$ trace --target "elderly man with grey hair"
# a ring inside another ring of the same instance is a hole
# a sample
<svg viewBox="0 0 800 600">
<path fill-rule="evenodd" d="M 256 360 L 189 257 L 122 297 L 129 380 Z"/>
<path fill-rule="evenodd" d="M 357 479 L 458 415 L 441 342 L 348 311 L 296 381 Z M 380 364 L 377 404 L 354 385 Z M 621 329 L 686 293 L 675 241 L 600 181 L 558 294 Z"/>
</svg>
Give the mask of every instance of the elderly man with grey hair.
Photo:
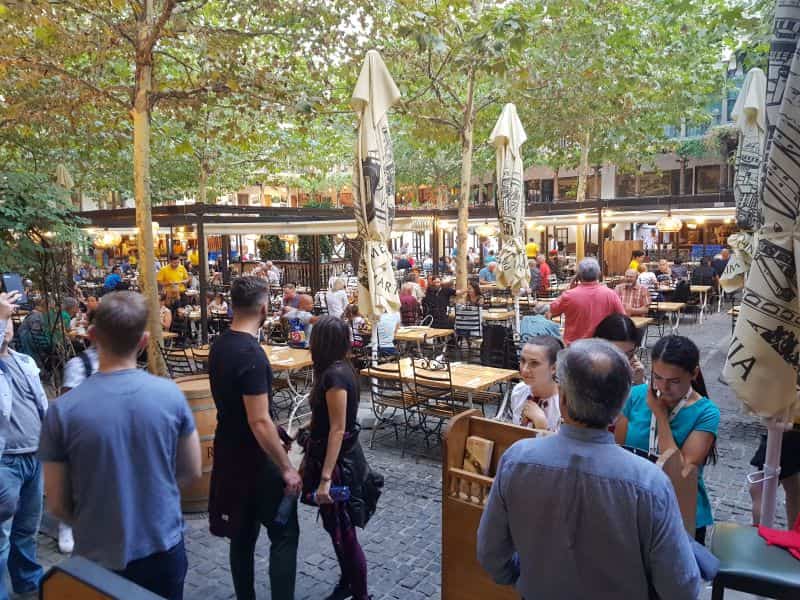
<svg viewBox="0 0 800 600">
<path fill-rule="evenodd" d="M 550 304 L 549 316 L 565 315 L 566 320 L 563 339 L 567 345 L 577 340 L 592 337 L 597 325 L 608 316 L 615 313 L 625 314 L 625 310 L 620 298 L 615 292 L 599 282 L 601 271 L 598 261 L 593 258 L 585 258 L 578 264 L 577 277 L 580 283 L 575 287 L 566 291 Z"/>
<path fill-rule="evenodd" d="M 608 428 L 620 411 L 632 385 L 626 356 L 608 342 L 593 339 L 578 341 L 558 355 L 557 367 L 560 409 L 564 421 L 556 435 L 518 441 L 501 458 L 478 532 L 478 560 L 497 583 L 514 585 L 522 598 L 591 598 L 595 600 L 656 597 L 674 600 L 695 600 L 700 592 L 701 577 L 689 537 L 685 530 L 671 483 L 660 468 L 616 445 Z"/>
</svg>

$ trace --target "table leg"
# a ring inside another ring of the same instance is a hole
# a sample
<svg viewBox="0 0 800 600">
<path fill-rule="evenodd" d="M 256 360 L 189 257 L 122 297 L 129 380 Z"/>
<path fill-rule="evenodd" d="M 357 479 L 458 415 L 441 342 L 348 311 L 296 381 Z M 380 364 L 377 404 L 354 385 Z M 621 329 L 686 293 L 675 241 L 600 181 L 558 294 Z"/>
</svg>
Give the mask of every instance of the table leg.
<svg viewBox="0 0 800 600">
<path fill-rule="evenodd" d="M 469 391 L 468 394 L 468 401 L 469 407 L 470 409 L 474 408 L 473 398 L 472 391 Z"/>
<path fill-rule="evenodd" d="M 701 303 L 699 321 L 702 325 L 704 318 L 704 314 L 707 307 L 708 292 L 707 291 L 700 294 Z"/>
<path fill-rule="evenodd" d="M 506 391 L 497 413 L 494 418 L 495 420 L 503 422 L 503 417 L 507 407 L 510 396 L 511 387 L 510 382 L 506 386 Z"/>
<path fill-rule="evenodd" d="M 681 315 L 680 311 L 673 312 L 675 313 L 670 312 L 670 318 L 671 330 L 673 335 L 677 335 L 678 333 L 679 324 Z M 675 320 L 674 325 L 672 323 L 672 319 L 674 313 Z"/>
</svg>

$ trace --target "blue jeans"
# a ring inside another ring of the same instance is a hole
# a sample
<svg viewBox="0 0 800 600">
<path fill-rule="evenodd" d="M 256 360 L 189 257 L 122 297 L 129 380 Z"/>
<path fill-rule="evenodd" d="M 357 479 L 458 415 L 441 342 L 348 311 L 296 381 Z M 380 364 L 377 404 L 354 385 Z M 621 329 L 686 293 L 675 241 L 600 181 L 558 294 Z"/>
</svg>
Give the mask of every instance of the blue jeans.
<svg viewBox="0 0 800 600">
<path fill-rule="evenodd" d="M 14 592 L 23 593 L 36 590 L 43 575 L 43 570 L 36 557 L 37 547 L 37 535 L 43 508 L 43 488 L 42 465 L 35 454 L 14 455 L 6 454 L 0 460 L 0 496 L 15 506 L 14 516 L 0 523 L 0 577 L 7 566 Z M 4 586 L 0 586 L 0 600 L 8 600 L 8 593 Z"/>
<path fill-rule="evenodd" d="M 183 539 L 178 544 L 167 550 L 130 562 L 124 570 L 116 572 L 121 576 L 162 597 L 171 600 L 182 600 L 185 577 L 188 569 L 188 564 Z"/>
</svg>

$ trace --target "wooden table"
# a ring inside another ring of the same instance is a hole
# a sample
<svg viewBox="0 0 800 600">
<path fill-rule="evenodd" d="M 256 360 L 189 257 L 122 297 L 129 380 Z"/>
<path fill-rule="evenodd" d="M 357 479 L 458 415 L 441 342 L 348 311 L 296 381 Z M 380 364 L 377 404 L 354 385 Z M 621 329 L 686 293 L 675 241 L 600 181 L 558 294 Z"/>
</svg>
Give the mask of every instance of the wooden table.
<svg viewBox="0 0 800 600">
<path fill-rule="evenodd" d="M 466 392 L 470 406 L 473 406 L 472 396 L 473 392 L 486 390 L 496 384 L 508 381 L 513 378 L 519 376 L 518 371 L 459 362 L 450 362 L 452 386 L 454 390 Z M 399 360 L 400 368 L 400 374 L 367 368 L 360 370 L 361 374 L 370 377 L 394 380 L 401 379 L 409 383 L 413 383 L 413 370 L 411 358 L 404 358 Z M 502 414 L 508 400 L 511 386 L 508 386 L 498 414 Z"/>
<path fill-rule="evenodd" d="M 700 301 L 700 311 L 699 322 L 702 323 L 704 319 L 704 314 L 707 310 L 708 306 L 708 295 L 713 286 L 709 285 L 690 285 L 690 293 L 699 295 Z M 675 286 L 664 286 L 662 285 L 657 288 L 660 293 L 667 294 L 673 293 L 675 290 Z"/>
<path fill-rule="evenodd" d="M 493 310 L 489 309 L 491 310 L 482 311 L 481 315 L 482 315 L 483 320 L 495 322 L 500 321 L 512 321 L 515 317 L 515 311 L 511 310 Z"/>
<path fill-rule="evenodd" d="M 417 326 L 411 327 L 402 327 L 398 329 L 395 335 L 395 341 L 399 341 L 416 343 L 419 352 L 421 353 L 421 343 L 428 340 L 444 339 L 454 335 L 454 329 L 448 329 Z"/>
<path fill-rule="evenodd" d="M 633 316 L 631 319 L 637 329 L 641 329 L 653 323 L 654 319 L 649 317 Z"/>
<path fill-rule="evenodd" d="M 713 286 L 710 285 L 690 285 L 690 292 L 698 294 L 701 302 L 700 311 L 699 321 L 702 325 L 704 318 L 704 314 L 708 307 L 708 295 Z"/>
<path fill-rule="evenodd" d="M 308 397 L 309 393 L 301 393 L 295 388 L 291 377 L 293 372 L 309 368 L 313 365 L 310 350 L 306 349 L 293 348 L 286 346 L 278 346 L 263 344 L 261 346 L 267 356 L 273 372 L 286 372 L 287 384 L 292 396 L 292 408 L 287 423 L 287 430 L 291 432 L 291 426 L 299 408 Z M 305 413 L 302 417 L 309 416 Z"/>
<path fill-rule="evenodd" d="M 670 323 L 672 334 L 677 334 L 682 310 L 686 307 L 686 303 L 680 302 L 657 302 L 650 305 L 653 308 L 658 312 L 667 313 Z"/>
</svg>

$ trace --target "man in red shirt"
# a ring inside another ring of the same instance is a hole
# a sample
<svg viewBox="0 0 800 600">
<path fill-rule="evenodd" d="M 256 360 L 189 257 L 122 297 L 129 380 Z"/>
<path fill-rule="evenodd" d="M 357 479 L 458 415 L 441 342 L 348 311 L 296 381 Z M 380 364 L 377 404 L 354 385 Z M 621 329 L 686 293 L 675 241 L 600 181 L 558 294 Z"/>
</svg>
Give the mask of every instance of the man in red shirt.
<svg viewBox="0 0 800 600">
<path fill-rule="evenodd" d="M 536 258 L 538 265 L 541 279 L 541 283 L 540 287 L 541 291 L 545 291 L 549 290 L 550 284 L 549 280 L 551 275 L 551 269 L 547 263 L 544 255 L 540 254 Z"/>
<path fill-rule="evenodd" d="M 599 283 L 600 267 L 596 259 L 592 258 L 585 258 L 579 263 L 577 272 L 579 283 L 575 288 L 566 291 L 550 304 L 549 317 L 565 314 L 566 319 L 563 339 L 568 345 L 578 339 L 591 338 L 597 326 L 605 317 L 615 313 L 626 314 L 618 293 Z"/>
</svg>

